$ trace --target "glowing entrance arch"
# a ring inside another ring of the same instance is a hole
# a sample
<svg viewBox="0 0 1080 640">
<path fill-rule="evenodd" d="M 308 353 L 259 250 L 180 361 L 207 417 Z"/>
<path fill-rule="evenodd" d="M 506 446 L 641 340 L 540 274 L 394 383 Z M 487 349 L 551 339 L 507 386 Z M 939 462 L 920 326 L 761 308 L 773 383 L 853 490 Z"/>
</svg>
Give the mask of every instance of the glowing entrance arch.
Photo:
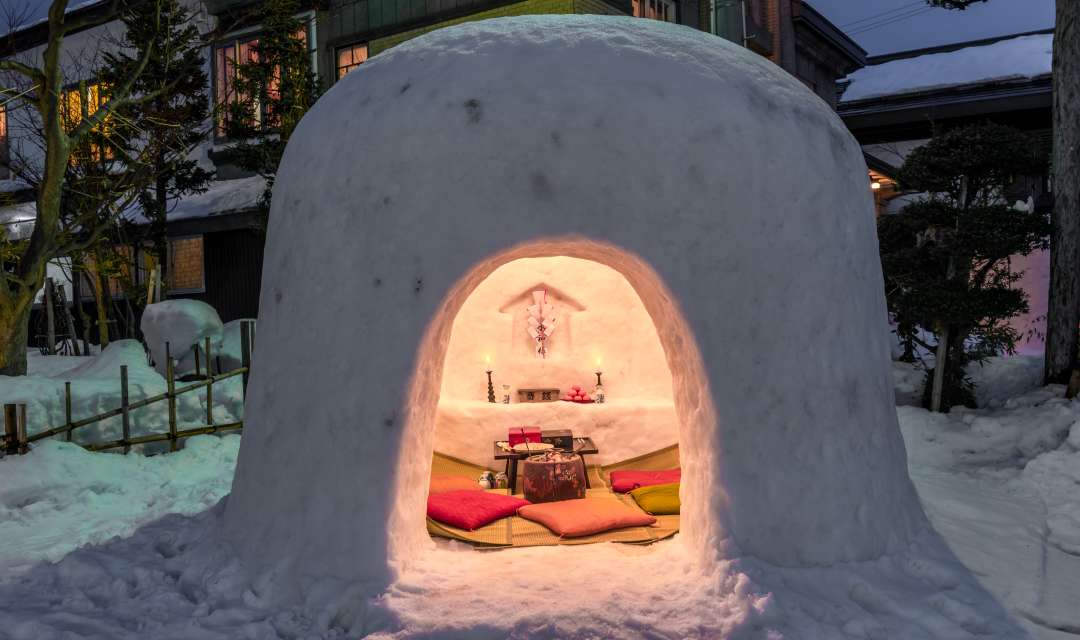
<svg viewBox="0 0 1080 640">
<path fill-rule="evenodd" d="M 436 414 L 446 353 L 454 320 L 462 306 L 479 284 L 501 266 L 518 259 L 563 256 L 594 261 L 616 270 L 631 284 L 652 319 L 671 373 L 673 395 L 679 427 L 680 461 L 682 469 L 680 534 L 704 562 L 716 555 L 707 548 L 706 541 L 722 537 L 722 523 L 707 516 L 708 506 L 724 502 L 725 498 L 716 490 L 710 474 L 721 462 L 716 443 L 716 416 L 702 358 L 691 330 L 670 293 L 656 272 L 637 256 L 608 243 L 577 237 L 566 237 L 530 241 L 480 261 L 452 287 L 429 324 L 416 355 L 416 366 L 406 404 L 409 408 L 402 440 L 410 445 L 400 449 L 398 468 L 408 471 L 397 475 L 394 485 L 394 498 L 389 530 L 389 557 L 393 564 L 405 565 L 418 548 L 430 541 L 425 526 L 425 505 Z"/>
</svg>

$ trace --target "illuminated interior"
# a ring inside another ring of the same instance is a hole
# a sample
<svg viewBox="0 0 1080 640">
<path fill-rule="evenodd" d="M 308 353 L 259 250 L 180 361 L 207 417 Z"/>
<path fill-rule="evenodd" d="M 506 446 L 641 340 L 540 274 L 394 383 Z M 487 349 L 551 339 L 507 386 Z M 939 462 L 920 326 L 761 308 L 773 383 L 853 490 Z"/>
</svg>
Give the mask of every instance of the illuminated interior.
<svg viewBox="0 0 1080 640">
<path fill-rule="evenodd" d="M 493 458 L 491 442 L 507 439 L 509 426 L 537 425 L 545 429 L 563 428 L 592 438 L 600 453 L 587 459 L 589 464 L 609 464 L 662 449 L 679 441 L 670 371 L 654 325 L 633 287 L 618 271 L 594 261 L 562 256 L 518 259 L 500 266 L 475 288 L 454 319 L 444 365 L 435 425 L 434 450 L 501 472 L 506 464 Z M 562 396 L 576 384 L 593 399 L 599 370 L 606 400 L 601 404 L 580 404 L 564 401 L 526 402 L 519 396 L 522 389 L 558 388 Z M 555 317 L 544 357 L 536 353 L 536 341 L 529 332 L 528 307 L 533 304 L 533 292 L 543 292 Z M 486 372 L 491 369 L 496 403 L 489 403 Z"/>
<path fill-rule="evenodd" d="M 727 498 L 715 491 L 714 478 L 721 464 L 715 438 L 717 418 L 702 357 L 695 338 L 672 293 L 647 262 L 611 244 L 574 237 L 533 241 L 494 254 L 474 265 L 447 294 L 437 313 L 430 319 L 416 356 L 402 438 L 408 443 L 399 456 L 388 533 L 390 562 L 406 567 L 431 540 L 424 516 L 433 459 L 423 452 L 456 454 L 467 464 L 502 470 L 490 460 L 493 439 L 505 437 L 506 424 L 531 417 L 560 416 L 558 427 L 596 438 L 598 453 L 587 464 L 607 464 L 632 452 L 647 452 L 677 444 L 677 464 L 682 473 L 679 488 L 678 540 L 702 563 L 713 563 L 712 541 L 724 537 L 725 521 L 708 515 L 710 505 Z M 565 402 L 499 405 L 487 403 L 486 356 L 490 356 L 494 385 L 511 384 L 512 391 L 536 379 L 564 384 L 594 374 L 598 357 L 608 395 L 606 403 L 580 406 Z M 513 308 L 542 283 L 567 312 L 568 322 L 552 333 L 549 362 L 537 363 L 515 337 Z M 471 423 L 459 416 L 468 413 L 494 416 Z M 469 320 L 490 324 L 470 331 Z"/>
</svg>

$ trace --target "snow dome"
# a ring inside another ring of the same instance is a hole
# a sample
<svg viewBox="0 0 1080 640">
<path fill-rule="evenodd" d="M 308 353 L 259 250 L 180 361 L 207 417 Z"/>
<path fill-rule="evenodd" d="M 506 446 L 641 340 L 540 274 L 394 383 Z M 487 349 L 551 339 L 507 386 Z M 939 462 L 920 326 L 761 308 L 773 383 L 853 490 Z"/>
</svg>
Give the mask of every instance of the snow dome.
<svg viewBox="0 0 1080 640">
<path fill-rule="evenodd" d="M 340 579 L 375 594 L 431 542 L 425 530 L 425 500 L 433 450 L 446 449 L 484 463 L 500 421 L 483 413 L 488 359 L 496 387 L 587 381 L 599 357 L 617 419 L 601 437 L 609 454 L 619 457 L 677 442 L 681 459 L 681 540 L 702 564 L 743 553 L 777 565 L 806 566 L 874 558 L 905 545 L 925 521 L 910 482 L 893 404 L 883 295 L 871 198 L 860 148 L 825 102 L 771 62 L 709 34 L 652 20 L 567 16 L 499 19 L 437 30 L 379 55 L 335 85 L 312 109 L 292 136 L 275 183 L 245 434 L 224 520 L 251 569 L 274 569 L 277 583 L 300 591 L 315 578 Z M 536 367 L 521 358 L 518 310 L 534 291 L 547 291 L 570 320 L 551 336 L 551 362 Z"/>
</svg>

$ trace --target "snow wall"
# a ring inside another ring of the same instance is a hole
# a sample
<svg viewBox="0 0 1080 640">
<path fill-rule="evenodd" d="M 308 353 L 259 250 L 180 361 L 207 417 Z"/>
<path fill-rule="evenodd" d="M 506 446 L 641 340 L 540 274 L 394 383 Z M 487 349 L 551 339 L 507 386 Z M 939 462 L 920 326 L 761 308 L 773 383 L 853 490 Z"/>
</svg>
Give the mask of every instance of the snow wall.
<svg viewBox="0 0 1080 640">
<path fill-rule="evenodd" d="M 804 566 L 872 558 L 905 544 L 926 522 L 906 472 L 906 456 L 893 405 L 885 306 L 871 198 L 860 148 L 834 113 L 806 87 L 767 60 L 704 32 L 651 20 L 588 16 L 545 16 L 490 20 L 437 30 L 375 57 L 324 94 L 292 136 L 275 184 L 245 433 L 224 526 L 252 572 L 273 571 L 273 585 L 301 593 L 316 580 L 345 581 L 370 594 L 382 589 L 427 540 L 423 506 L 445 353 L 456 311 L 485 277 L 514 259 L 562 255 L 601 262 L 625 275 L 653 319 L 671 371 L 684 471 L 682 538 L 706 562 L 747 553 L 779 565 Z"/>
</svg>

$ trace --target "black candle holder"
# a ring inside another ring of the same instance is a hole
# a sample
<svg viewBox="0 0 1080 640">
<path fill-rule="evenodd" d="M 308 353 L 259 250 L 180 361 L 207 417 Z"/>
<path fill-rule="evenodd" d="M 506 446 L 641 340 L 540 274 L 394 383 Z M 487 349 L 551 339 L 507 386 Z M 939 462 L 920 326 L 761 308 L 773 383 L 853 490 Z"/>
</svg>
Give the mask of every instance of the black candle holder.
<svg viewBox="0 0 1080 640">
<path fill-rule="evenodd" d="M 602 372 L 596 370 L 595 374 L 597 377 L 597 386 L 602 386 L 601 379 Z"/>
<path fill-rule="evenodd" d="M 488 402 L 491 403 L 495 403 L 496 401 L 495 393 L 492 380 L 492 370 L 486 370 L 487 380 Z"/>
</svg>

